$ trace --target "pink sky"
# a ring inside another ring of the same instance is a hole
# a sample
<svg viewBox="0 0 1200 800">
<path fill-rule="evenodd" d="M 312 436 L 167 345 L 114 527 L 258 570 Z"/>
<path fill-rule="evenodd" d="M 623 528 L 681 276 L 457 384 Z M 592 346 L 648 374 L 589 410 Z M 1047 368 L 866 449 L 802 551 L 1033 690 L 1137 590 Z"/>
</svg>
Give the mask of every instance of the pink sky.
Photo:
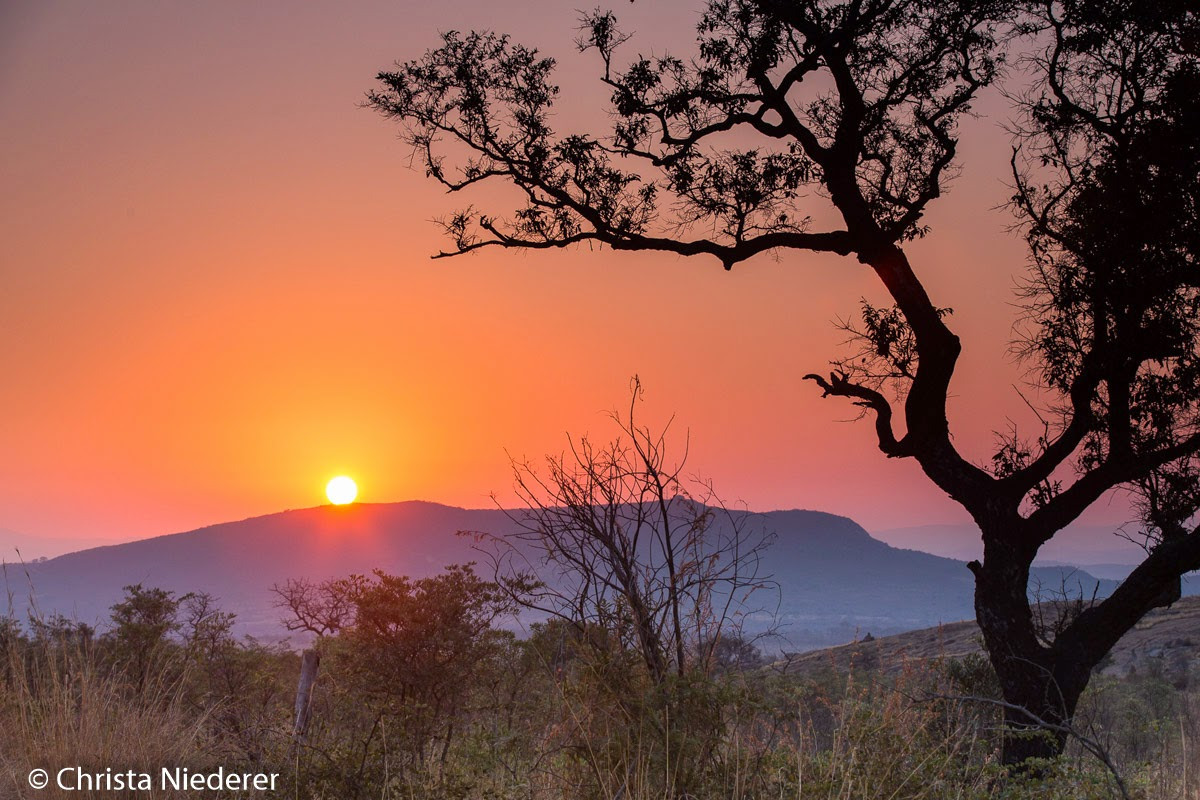
<svg viewBox="0 0 1200 800">
<path fill-rule="evenodd" d="M 861 296 L 882 300 L 875 278 L 853 260 L 786 252 L 724 272 L 715 262 L 652 254 L 491 252 L 446 262 L 427 259 L 444 243 L 429 219 L 458 205 L 413 170 L 391 124 L 358 107 L 376 72 L 435 45 L 439 29 L 495 27 L 560 58 L 559 130 L 601 125 L 595 57 L 573 53 L 575 11 L 557 0 L 423 3 L 390 1 L 352 4 L 206 2 L 8 3 L 0 12 L 0 314 L 6 338 L 0 353 L 0 526 L 38 536 L 127 540 L 323 502 L 324 481 L 343 471 L 357 478 L 364 501 L 423 499 L 474 507 L 511 496 L 506 452 L 532 457 L 562 449 L 566 432 L 609 435 L 604 412 L 626 402 L 629 377 L 638 372 L 647 390 L 647 422 L 675 415 L 692 434 L 692 469 L 711 478 L 724 497 L 760 509 L 805 507 L 849 515 L 872 530 L 964 518 L 909 462 L 889 462 L 877 454 L 867 425 L 843 423 L 853 409 L 821 398 L 801 377 L 840 352 L 831 320 L 854 311 Z M 991 430 L 1027 415 L 1014 387 L 1020 372 L 1008 356 L 1013 278 L 1024 268 L 1024 246 L 1006 230 L 1008 140 L 1000 116 L 972 122 L 963 133 L 963 173 L 929 218 L 934 233 L 909 251 L 939 305 L 950 306 L 965 347 L 952 408 L 958 444 L 975 458 L 986 459 Z M 620 5 L 617 12 L 636 35 L 629 54 L 687 47 L 698 5 L 674 1 Z"/>
</svg>

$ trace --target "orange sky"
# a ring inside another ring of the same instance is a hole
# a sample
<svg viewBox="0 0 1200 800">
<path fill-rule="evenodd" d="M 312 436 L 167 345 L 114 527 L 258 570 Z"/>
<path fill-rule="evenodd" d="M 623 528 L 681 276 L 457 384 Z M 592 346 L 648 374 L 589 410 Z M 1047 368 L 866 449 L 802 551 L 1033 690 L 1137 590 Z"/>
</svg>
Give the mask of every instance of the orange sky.
<svg viewBox="0 0 1200 800">
<path fill-rule="evenodd" d="M 829 322 L 881 290 L 856 261 L 791 253 L 752 262 L 726 274 L 715 262 L 606 252 L 500 252 L 432 263 L 427 257 L 444 243 L 429 219 L 458 204 L 413 170 L 393 126 L 358 106 L 378 70 L 423 52 L 444 28 L 493 27 L 560 57 L 560 130 L 598 124 L 595 59 L 573 53 L 575 11 L 561 0 L 418 3 L 405 0 L 351 4 L 15 1 L 0 5 L 0 322 L 0 526 L 39 536 L 131 539 L 322 502 L 324 482 L 339 471 L 357 477 L 363 501 L 425 499 L 477 507 L 509 492 L 506 450 L 529 457 L 561 449 L 566 431 L 608 434 L 603 412 L 626 402 L 629 377 L 638 372 L 647 388 L 647 421 L 675 413 L 692 434 L 693 468 L 712 478 L 721 494 L 757 509 L 807 507 L 848 514 L 872 529 L 962 519 L 961 511 L 929 487 L 912 463 L 886 462 L 873 447 L 869 425 L 839 424 L 852 410 L 819 397 L 800 377 L 837 353 L 838 335 Z M 964 173 L 930 218 L 934 234 L 911 248 L 913 259 L 966 345 L 953 405 L 958 443 L 977 458 L 1007 415 L 1024 418 L 1008 356 L 1013 277 L 1025 260 L 1001 210 L 1009 142 L 994 118 L 970 124 L 962 146 Z M 637 35 L 630 49 L 657 52 L 689 43 L 698 2 L 624 3 L 617 11 Z"/>
</svg>

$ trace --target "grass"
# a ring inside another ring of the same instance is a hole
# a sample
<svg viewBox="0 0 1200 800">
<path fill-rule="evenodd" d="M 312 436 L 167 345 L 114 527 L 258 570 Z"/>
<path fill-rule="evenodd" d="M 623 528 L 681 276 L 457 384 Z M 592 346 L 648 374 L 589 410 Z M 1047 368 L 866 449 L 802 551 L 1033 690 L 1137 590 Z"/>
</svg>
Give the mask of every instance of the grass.
<svg viewBox="0 0 1200 800">
<path fill-rule="evenodd" d="M 58 634 L 25 636 L 8 626 L 0 640 L 0 799 L 194 797 L 196 793 L 31 790 L 26 777 L 33 767 L 157 772 L 162 766 L 282 772 L 283 788 L 274 796 L 294 798 L 428 798 L 502 800 L 678 800 L 683 797 L 788 800 L 1013 800 L 1117 797 L 1116 785 L 1103 765 L 1076 746 L 1035 780 L 1006 779 L 996 760 L 996 709 L 951 698 L 978 690 L 961 682 L 980 679 L 978 666 L 928 662 L 891 669 L 854 669 L 805 678 L 763 669 L 653 687 L 631 662 L 577 660 L 552 666 L 532 657 L 526 644 L 509 640 L 480 671 L 468 702 L 446 713 L 415 745 L 405 719 L 430 720 L 401 698 L 362 693 L 363 676 L 352 652 L 324 661 L 310 741 L 293 750 L 290 732 L 295 657 L 239 643 L 200 657 L 180 645 L 165 646 L 135 661 L 121 658 L 108 639 L 77 635 L 60 623 Z M 1147 672 L 1125 679 L 1097 679 L 1087 694 L 1077 724 L 1106 749 L 1138 800 L 1199 800 L 1200 697 L 1196 685 Z M 204 792 L 219 800 L 239 793 Z"/>
<path fill-rule="evenodd" d="M 61 791 L 54 786 L 36 793 L 27 784 L 28 771 L 38 766 L 51 771 L 76 764 L 89 772 L 103 772 L 106 767 L 153 772 L 166 765 L 205 762 L 206 715 L 185 707 L 182 681 L 157 669 L 135 693 L 127 683 L 104 670 L 84 644 L 63 642 L 26 650 L 13 649 L 8 653 L 7 680 L 0 689 L 0 726 L 7 732 L 0 753 L 4 784 L 0 784 L 0 796 L 15 798 L 118 797 L 138 794 L 117 792 Z M 173 793 L 156 793 L 156 797 L 172 797 Z"/>
</svg>

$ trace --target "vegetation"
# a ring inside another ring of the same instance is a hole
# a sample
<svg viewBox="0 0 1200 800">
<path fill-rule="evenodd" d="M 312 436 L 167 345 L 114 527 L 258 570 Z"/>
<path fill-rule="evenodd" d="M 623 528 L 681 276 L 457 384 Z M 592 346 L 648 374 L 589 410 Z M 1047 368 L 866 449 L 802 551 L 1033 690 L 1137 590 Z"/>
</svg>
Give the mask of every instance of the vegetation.
<svg viewBox="0 0 1200 800">
<path fill-rule="evenodd" d="M 1179 576 L 1200 567 L 1200 492 L 1200 284 L 1196 273 L 1200 208 L 1200 150 L 1197 143 L 1200 14 L 1191 0 L 1138 3 L 1101 0 L 805 0 L 707 0 L 701 13 L 693 54 L 619 59 L 628 39 L 612 13 L 598 10 L 583 19 L 580 49 L 597 53 L 601 81 L 611 89 L 612 130 L 605 136 L 554 131 L 554 61 L 493 32 L 446 33 L 439 47 L 382 75 L 369 103 L 400 126 L 428 176 L 454 193 L 495 182 L 515 190 L 518 206 L 481 213 L 469 206 L 443 220 L 452 257 L 489 247 L 545 249 L 585 244 L 713 258 L 727 270 L 762 253 L 827 252 L 853 257 L 876 274 L 893 304 L 880 309 L 864 303 L 860 322 L 846 324 L 856 349 L 832 363 L 832 372 L 807 375 L 826 396 L 848 400 L 873 419 L 879 448 L 887 457 L 914 459 L 933 483 L 968 510 L 983 535 L 984 559 L 974 563 L 977 617 L 1005 700 L 1005 762 L 1051 757 L 1062 751 L 1092 670 L 1144 614 L 1179 597 Z M 1001 433 L 991 461 L 975 464 L 956 445 L 946 408 L 962 344 L 905 248 L 930 232 L 924 214 L 946 189 L 956 167 L 960 122 L 985 87 L 999 84 L 1014 103 L 1013 212 L 1030 248 L 1017 344 L 1032 384 L 1030 404 L 1040 420 L 1032 434 Z M 1030 567 L 1042 545 L 1113 489 L 1137 496 L 1147 557 L 1114 594 L 1067 619 L 1049 642 L 1040 636 L 1027 593 Z"/>
<path fill-rule="evenodd" d="M 682 479 L 684 455 L 673 461 L 666 437 L 634 423 L 640 389 L 635 382 L 629 416 L 614 415 L 621 435 L 603 447 L 575 440 L 568 456 L 550 457 L 543 473 L 525 462 L 513 465 L 527 511 L 514 511 L 515 531 L 509 538 L 478 536 L 493 569 L 486 578 L 467 563 L 421 579 L 376 572 L 316 582 L 300 578 L 275 587 L 285 627 L 305 637 L 303 652 L 232 636 L 234 619 L 209 595 L 129 585 L 102 632 L 63 617 L 0 620 L 0 794 L 4 797 L 135 797 L 139 792 L 33 790 L 26 779 L 34 768 L 151 773 L 166 767 L 278 774 L 278 796 L 318 799 L 425 798 L 515 800 L 684 800 L 688 798 L 909 799 L 1130 798 L 1188 800 L 1200 787 L 1194 760 L 1200 727 L 1200 684 L 1186 666 L 1146 661 L 1121 679 L 1093 679 L 1067 726 L 1024 734 L 1065 742 L 1066 756 L 1006 767 L 1002 755 L 1013 734 L 1001 724 L 1010 710 L 1002 678 L 983 657 L 891 663 L 879 640 L 867 636 L 853 648 L 850 666 L 800 671 L 800 659 L 767 656 L 738 624 L 773 584 L 760 572 L 771 536 L 723 519 L 706 482 Z M 1081 601 L 1040 606 L 1040 635 L 1049 639 L 1085 611 Z M 519 608 L 529 629 L 521 637 L 505 624 Z"/>
<path fill-rule="evenodd" d="M 162 767 L 179 765 L 202 769 L 266 763 L 275 755 L 271 735 L 277 724 L 280 702 L 286 698 L 293 656 L 283 648 L 233 639 L 229 632 L 234 616 L 218 610 L 212 598 L 200 593 L 177 597 L 167 591 L 128 585 L 124 600 L 113 607 L 110 627 L 99 636 L 90 627 L 56 615 L 46 619 L 34 617 L 24 629 L 13 617 L 0 617 L 0 761 L 1 797 L 121 797 L 121 792 L 59 792 L 53 788 L 34 793 L 26 779 L 31 768 L 57 769 L 77 765 L 86 770 L 135 770 L 157 774 Z"/>
<path fill-rule="evenodd" d="M 301 744 L 293 736 L 292 700 L 300 665 L 295 652 L 228 637 L 228 620 L 211 603 L 135 586 L 113 610 L 111 625 L 99 634 L 60 618 L 26 627 L 8 618 L 1 624 L 0 725 L 0 797 L 135 797 L 135 793 L 32 791 L 25 782 L 30 768 L 73 765 L 154 771 L 164 765 L 280 772 L 280 798 L 486 798 L 503 799 L 728 798 L 1110 798 L 1122 791 L 1105 763 L 1077 742 L 1041 776 L 996 780 L 1006 774 L 998 759 L 999 687 L 986 659 L 884 664 L 869 657 L 847 671 L 802 675 L 747 656 L 707 675 L 692 672 L 658 681 L 636 647 L 599 628 L 578 629 L 559 619 L 539 624 L 523 639 L 495 625 L 502 595 L 465 565 L 421 581 L 383 575 L 345 579 L 354 613 L 340 630 L 321 638 L 322 665 L 309 732 Z M 1080 736 L 1119 773 L 1128 796 L 1157 800 L 1194 797 L 1200 786 L 1194 765 L 1200 726 L 1200 687 L 1194 672 L 1166 676 L 1151 666 L 1123 678 L 1093 680 L 1076 717 Z"/>
<path fill-rule="evenodd" d="M 587 638 L 591 630 L 618 637 L 640 655 L 655 684 L 694 673 L 708 675 L 733 654 L 729 644 L 741 641 L 744 619 L 750 612 L 770 616 L 773 584 L 761 565 L 773 536 L 755 527 L 751 516 L 730 514 L 707 481 L 685 477 L 686 451 L 673 458 L 666 430 L 655 432 L 635 420 L 643 389 L 635 376 L 628 413 L 611 415 L 621 434 L 604 446 L 585 438 L 570 441 L 569 454 L 547 457 L 544 472 L 529 463 L 514 462 L 515 490 L 527 509 L 508 513 L 518 530 L 505 537 L 484 536 L 498 586 L 524 609 L 565 623 L 576 635 Z"/>
</svg>

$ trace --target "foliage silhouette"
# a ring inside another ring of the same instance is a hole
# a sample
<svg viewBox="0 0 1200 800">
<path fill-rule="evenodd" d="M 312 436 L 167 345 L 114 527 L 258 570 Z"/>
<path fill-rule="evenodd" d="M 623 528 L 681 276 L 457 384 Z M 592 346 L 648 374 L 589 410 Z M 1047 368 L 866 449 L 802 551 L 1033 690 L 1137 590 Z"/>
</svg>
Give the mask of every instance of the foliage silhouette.
<svg viewBox="0 0 1200 800">
<path fill-rule="evenodd" d="M 380 76 L 368 103 L 401 126 L 429 176 L 454 193 L 484 182 L 504 182 L 519 190 L 524 202 L 506 214 L 463 209 L 441 221 L 453 244 L 440 258 L 494 246 L 545 249 L 596 241 L 617 250 L 646 250 L 715 257 L 726 269 L 762 253 L 801 250 L 850 255 L 873 270 L 891 295 L 894 308 L 864 308 L 863 324 L 847 324 L 860 347 L 825 374 L 807 375 L 828 397 L 846 398 L 873 419 L 879 447 L 887 457 L 915 459 L 930 480 L 969 511 L 984 537 L 984 559 L 974 563 L 977 614 L 1006 702 L 1005 762 L 1015 763 L 1062 752 L 1063 735 L 1025 736 L 1040 720 L 1058 732 L 1069 726 L 1092 669 L 1146 611 L 1177 599 L 1181 574 L 1200 567 L 1196 452 L 1200 451 L 1200 283 L 1196 263 L 1200 153 L 1197 148 L 1198 11 L 1182 0 L 1146 5 L 1075 0 L 952 2 L 921 0 L 708 0 L 699 23 L 695 56 L 636 57 L 622 70 L 615 54 L 628 40 L 609 11 L 586 15 L 578 45 L 598 54 L 615 121 L 610 135 L 560 134 L 551 129 L 554 61 L 493 32 L 445 33 L 441 46 Z M 910 262 L 904 244 L 929 232 L 922 217 L 955 172 L 959 122 L 983 88 L 1002 80 L 1006 63 L 1033 87 L 1012 97 L 1022 120 L 1016 132 L 1013 209 L 1031 249 L 1019 345 L 1037 387 L 1043 426 L 1031 440 L 1005 433 L 991 463 L 973 464 L 954 446 L 946 402 L 962 345 Z M 1148 556 L 1111 597 L 1082 610 L 1048 643 L 1040 641 L 1027 594 L 1029 568 L 1041 545 L 1114 488 L 1135 492 Z M 755 147 L 734 146 L 754 135 Z"/>
</svg>

